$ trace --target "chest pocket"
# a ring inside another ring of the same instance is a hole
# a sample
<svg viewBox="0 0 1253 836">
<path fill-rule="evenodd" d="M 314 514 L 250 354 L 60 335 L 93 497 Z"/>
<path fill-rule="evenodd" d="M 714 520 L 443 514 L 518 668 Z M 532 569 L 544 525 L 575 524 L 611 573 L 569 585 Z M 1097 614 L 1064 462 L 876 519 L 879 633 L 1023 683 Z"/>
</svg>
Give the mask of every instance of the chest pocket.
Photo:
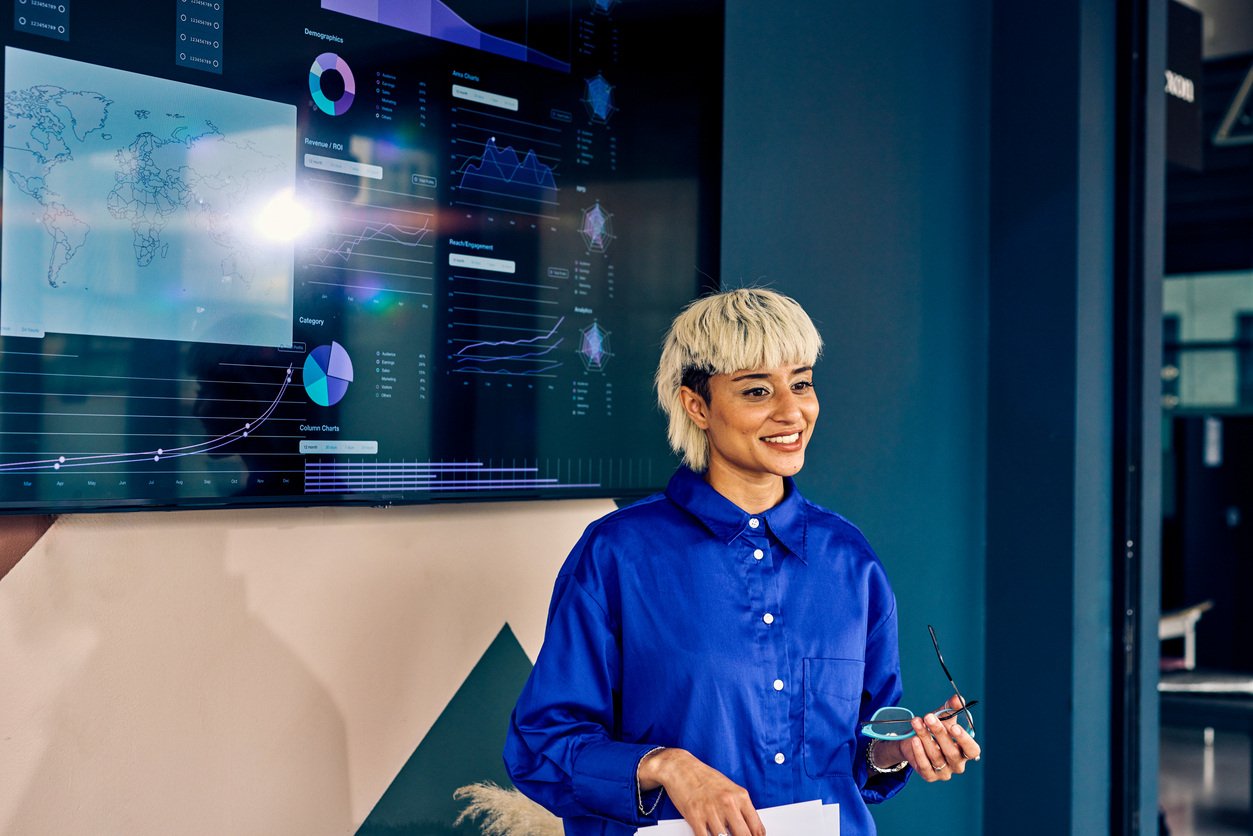
<svg viewBox="0 0 1253 836">
<path fill-rule="evenodd" d="M 805 658 L 803 662 L 804 686 L 804 715 L 803 750 L 806 773 L 813 779 L 834 775 L 851 775 L 856 748 L 858 716 L 863 687 L 864 661 L 844 659 Z"/>
</svg>

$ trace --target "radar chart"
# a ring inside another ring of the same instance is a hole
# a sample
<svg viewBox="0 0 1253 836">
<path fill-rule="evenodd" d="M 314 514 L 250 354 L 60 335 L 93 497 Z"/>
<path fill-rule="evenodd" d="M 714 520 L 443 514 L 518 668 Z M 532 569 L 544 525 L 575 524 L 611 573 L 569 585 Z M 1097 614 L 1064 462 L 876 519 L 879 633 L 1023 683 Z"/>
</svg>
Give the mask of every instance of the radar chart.
<svg viewBox="0 0 1253 836">
<path fill-rule="evenodd" d="M 600 73 L 586 81 L 583 102 L 593 123 L 606 124 L 617 109 L 614 104 L 613 87 Z"/>
<path fill-rule="evenodd" d="M 587 371 L 599 371 L 603 370 L 612 354 L 609 345 L 610 332 L 605 330 L 594 321 L 591 325 L 581 330 L 579 354 Z"/>
<path fill-rule="evenodd" d="M 605 211 L 598 201 L 590 208 L 583 210 L 579 231 L 588 250 L 594 252 L 605 252 L 614 238 L 612 220 L 612 214 Z"/>
</svg>

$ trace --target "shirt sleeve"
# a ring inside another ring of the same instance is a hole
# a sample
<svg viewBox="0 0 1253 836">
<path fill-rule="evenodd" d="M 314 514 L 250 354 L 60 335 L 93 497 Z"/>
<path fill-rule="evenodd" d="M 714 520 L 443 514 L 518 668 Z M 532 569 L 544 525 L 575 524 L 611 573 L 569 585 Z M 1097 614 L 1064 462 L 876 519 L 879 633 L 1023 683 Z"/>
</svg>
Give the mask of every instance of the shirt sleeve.
<svg viewBox="0 0 1253 836">
<path fill-rule="evenodd" d="M 885 615 L 872 629 L 867 638 L 865 676 L 861 721 L 865 721 L 878 707 L 899 705 L 903 691 L 901 683 L 896 609 L 894 597 L 886 588 Z M 890 798 L 903 788 L 913 770 L 908 767 L 899 772 L 884 774 L 872 773 L 865 755 L 872 739 L 858 734 L 858 754 L 854 762 L 854 776 L 863 798 L 868 803 L 879 803 Z"/>
<path fill-rule="evenodd" d="M 505 765 L 514 783 L 526 795 L 561 817 L 596 816 L 638 826 L 652 823 L 638 812 L 636 772 L 640 759 L 656 746 L 647 742 L 625 742 L 615 739 L 621 691 L 620 641 L 603 602 L 585 588 L 575 576 L 563 572 L 557 581 L 541 653 L 513 711 L 504 749 Z"/>
</svg>

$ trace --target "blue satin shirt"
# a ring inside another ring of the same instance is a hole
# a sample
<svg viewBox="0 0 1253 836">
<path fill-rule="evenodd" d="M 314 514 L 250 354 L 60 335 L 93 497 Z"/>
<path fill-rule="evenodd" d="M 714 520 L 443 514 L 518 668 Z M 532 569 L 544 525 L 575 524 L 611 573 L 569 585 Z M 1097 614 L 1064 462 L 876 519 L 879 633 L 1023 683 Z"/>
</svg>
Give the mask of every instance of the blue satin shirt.
<svg viewBox="0 0 1253 836">
<path fill-rule="evenodd" d="M 867 806 L 899 792 L 910 772 L 869 776 L 858 724 L 880 706 L 897 704 L 901 694 L 895 601 L 881 564 L 860 532 L 842 517 L 805 500 L 788 478 L 783 501 L 763 514 L 750 515 L 718 493 L 697 474 L 682 467 L 664 491 L 590 524 L 557 577 L 542 649 L 513 714 L 503 757 L 516 787 L 564 819 L 567 835 L 629 836 L 637 827 L 680 815 L 666 798 L 648 819 L 638 811 L 635 776 L 640 757 L 656 746 L 682 747 L 745 788 L 758 808 L 814 799 L 840 803 L 842 836 L 876 833 Z"/>
</svg>

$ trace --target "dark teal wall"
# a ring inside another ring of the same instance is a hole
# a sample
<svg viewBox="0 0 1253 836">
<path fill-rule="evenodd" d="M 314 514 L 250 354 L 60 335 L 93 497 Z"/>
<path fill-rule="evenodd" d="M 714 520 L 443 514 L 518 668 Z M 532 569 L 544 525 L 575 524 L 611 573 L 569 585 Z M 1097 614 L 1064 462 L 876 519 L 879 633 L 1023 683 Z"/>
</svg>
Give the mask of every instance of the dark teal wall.
<svg viewBox="0 0 1253 836">
<path fill-rule="evenodd" d="M 952 667 L 970 696 L 985 700 L 980 737 L 989 754 L 969 778 L 946 785 L 916 785 L 875 812 L 884 835 L 1013 833 L 1023 836 L 1108 832 L 1112 793 L 1110 756 L 1112 616 L 1114 387 L 1118 4 L 1067 0 L 1043 5 L 1004 0 L 846 4 L 801 0 L 784 5 L 729 0 L 727 26 L 723 274 L 728 283 L 768 283 L 798 297 L 818 322 L 829 344 L 817 375 L 824 417 L 800 482 L 810 496 L 845 513 L 864 528 L 889 570 L 898 596 L 907 705 L 926 708 L 946 695 L 924 629 L 936 624 Z M 1141 780 L 1143 832 L 1153 832 L 1156 756 L 1153 670 L 1145 667 Z M 1141 662 L 1153 666 L 1157 587 L 1154 536 L 1146 533 Z M 1160 184 L 1151 184 L 1148 228 L 1160 220 Z M 1156 520 L 1155 487 L 1148 479 L 1143 513 Z M 1150 414 L 1154 358 L 1143 371 Z M 1160 165 L 1160 138 L 1149 138 L 1149 155 Z M 1160 103 L 1153 102 L 1148 121 L 1161 130 Z M 1148 254 L 1148 276 L 1157 276 L 1160 255 Z M 1159 292 L 1149 287 L 1149 322 Z M 1158 27 L 1149 53 L 1161 52 Z"/>
<path fill-rule="evenodd" d="M 1030 781 L 1010 770 L 989 771 L 984 802 L 987 822 L 1015 820 L 1018 836 L 1109 832 L 1112 793 L 1110 752 L 1112 621 L 1114 384 L 1117 100 L 1117 23 L 1114 4 L 1064 0 L 1044 5 L 1006 2 L 994 4 L 992 61 L 988 471 L 987 728 L 992 739 L 1020 736 L 1027 718 L 1048 718 L 1048 732 L 1030 738 Z"/>
<path fill-rule="evenodd" d="M 934 623 L 954 674 L 969 697 L 983 697 L 984 544 L 988 217 L 989 1 L 856 4 L 809 0 L 778 4 L 730 0 L 727 10 L 723 271 L 726 282 L 768 283 L 797 297 L 810 311 L 828 343 L 818 374 L 823 416 L 800 483 L 810 497 L 842 512 L 863 528 L 888 568 L 898 597 L 907 705 L 927 709 L 949 696 L 925 629 Z M 883 835 L 981 833 L 982 763 L 962 780 L 930 787 L 919 781 L 875 812 Z"/>
</svg>

